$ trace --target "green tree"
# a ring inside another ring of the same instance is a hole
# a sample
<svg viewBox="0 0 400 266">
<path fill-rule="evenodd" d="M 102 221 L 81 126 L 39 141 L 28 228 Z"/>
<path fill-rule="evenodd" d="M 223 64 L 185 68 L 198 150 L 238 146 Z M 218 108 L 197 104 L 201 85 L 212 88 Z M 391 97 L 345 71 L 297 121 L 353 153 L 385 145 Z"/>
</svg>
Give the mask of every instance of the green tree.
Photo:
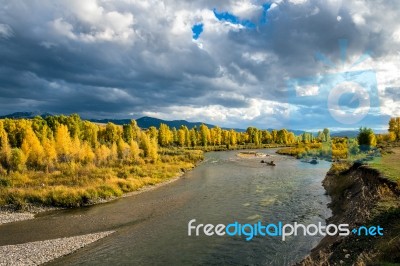
<svg viewBox="0 0 400 266">
<path fill-rule="evenodd" d="M 361 150 L 366 150 L 371 149 L 371 148 L 376 146 L 376 137 L 372 129 L 371 128 L 361 127 L 359 131 L 359 133 L 357 137 L 357 140 Z"/>
<path fill-rule="evenodd" d="M 79 137 L 77 138 L 81 138 L 81 125 L 82 121 L 79 115 L 77 114 L 72 114 L 66 118 L 66 124 L 68 128 L 72 138 Z"/>
<path fill-rule="evenodd" d="M 123 139 L 126 143 L 130 143 L 133 139 L 133 129 L 131 124 L 124 124 L 123 127 Z"/>
<path fill-rule="evenodd" d="M 323 131 L 324 137 L 325 135 L 325 142 L 329 142 L 331 138 L 330 136 L 330 132 L 328 128 L 324 128 Z"/>
<path fill-rule="evenodd" d="M 389 132 L 393 134 L 395 139 L 396 140 L 400 140 L 400 117 L 395 117 L 397 118 L 391 118 L 389 122 Z"/>
<path fill-rule="evenodd" d="M 115 143 L 120 139 L 122 135 L 122 131 L 120 127 L 110 122 L 106 125 L 103 138 L 106 143 L 111 143 L 115 142 Z"/>
<path fill-rule="evenodd" d="M 98 145 L 98 137 L 99 127 L 95 124 L 88 121 L 84 121 L 82 124 L 82 140 L 86 141 L 92 146 L 90 147 L 96 148 Z"/>
</svg>

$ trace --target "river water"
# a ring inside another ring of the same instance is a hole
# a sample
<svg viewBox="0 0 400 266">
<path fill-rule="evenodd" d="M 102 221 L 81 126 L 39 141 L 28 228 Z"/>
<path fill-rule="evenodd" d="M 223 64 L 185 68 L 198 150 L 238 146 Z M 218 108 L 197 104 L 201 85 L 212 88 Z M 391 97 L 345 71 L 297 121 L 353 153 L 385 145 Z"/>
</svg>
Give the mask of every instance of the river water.
<svg viewBox="0 0 400 266">
<path fill-rule="evenodd" d="M 320 240 L 322 236 L 293 236 L 284 241 L 277 237 L 266 237 L 258 236 L 247 242 L 244 236 L 188 236 L 188 222 L 196 218 L 196 223 L 227 224 L 237 221 L 241 223 L 255 223 L 259 221 L 266 223 L 291 223 L 296 222 L 306 224 L 322 222 L 331 215 L 327 206 L 329 198 L 320 184 L 331 164 L 323 161 L 316 165 L 307 164 L 286 156 L 276 155 L 274 149 L 261 151 L 272 155 L 266 160 L 275 160 L 276 166 L 269 166 L 260 163 L 261 158 L 239 158 L 236 151 L 206 153 L 204 162 L 177 181 L 151 191 L 99 205 L 81 209 L 59 211 L 43 214 L 35 220 L 0 226 L 0 244 L 12 244 L 110 230 L 117 230 L 114 234 L 65 257 L 52 261 L 50 265 L 198 265 L 289 265 L 303 258 Z"/>
</svg>

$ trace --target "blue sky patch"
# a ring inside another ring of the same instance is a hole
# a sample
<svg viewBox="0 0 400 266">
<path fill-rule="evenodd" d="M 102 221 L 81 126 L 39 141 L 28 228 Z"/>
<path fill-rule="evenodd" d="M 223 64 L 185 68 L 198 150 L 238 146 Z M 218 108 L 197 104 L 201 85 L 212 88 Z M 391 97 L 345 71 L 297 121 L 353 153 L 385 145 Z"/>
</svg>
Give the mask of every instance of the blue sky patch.
<svg viewBox="0 0 400 266">
<path fill-rule="evenodd" d="M 245 19 L 246 20 L 242 20 L 238 17 L 228 12 L 218 12 L 214 7 L 213 11 L 216 18 L 220 21 L 225 21 L 235 24 L 241 25 L 247 28 L 255 28 L 256 26 L 254 23 L 249 20 Z"/>
<path fill-rule="evenodd" d="M 266 24 L 268 22 L 267 17 L 268 10 L 270 9 L 271 5 L 271 3 L 266 3 L 262 5 L 263 11 L 260 21 L 260 24 Z"/>
<path fill-rule="evenodd" d="M 198 23 L 200 24 L 197 24 L 192 27 L 193 37 L 194 40 L 197 40 L 202 32 L 203 32 L 203 25 L 204 27 L 203 23 Z"/>
</svg>

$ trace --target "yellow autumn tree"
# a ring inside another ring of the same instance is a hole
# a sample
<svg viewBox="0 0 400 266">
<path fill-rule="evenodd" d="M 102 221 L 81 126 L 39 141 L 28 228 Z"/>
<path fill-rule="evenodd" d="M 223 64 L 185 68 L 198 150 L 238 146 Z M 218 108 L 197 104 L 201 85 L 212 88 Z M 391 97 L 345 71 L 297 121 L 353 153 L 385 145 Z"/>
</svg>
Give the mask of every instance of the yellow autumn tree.
<svg viewBox="0 0 400 266">
<path fill-rule="evenodd" d="M 19 148 L 13 148 L 12 150 L 11 148 L 11 153 L 9 161 L 9 170 L 16 171 L 22 172 L 25 168 L 25 164 L 27 159 L 25 155 L 21 149 Z"/>
<path fill-rule="evenodd" d="M 140 151 L 138 143 L 136 141 L 132 140 L 130 144 L 130 155 L 131 159 L 135 162 L 139 162 L 141 160 L 140 155 Z"/>
<path fill-rule="evenodd" d="M 72 145 L 71 154 L 74 161 L 78 162 L 83 160 L 82 155 L 81 146 L 81 142 L 77 135 L 76 134 L 72 140 Z"/>
<path fill-rule="evenodd" d="M 117 148 L 118 158 L 124 160 L 125 160 L 129 157 L 130 151 L 130 146 L 121 138 L 120 138 L 117 143 Z"/>
<path fill-rule="evenodd" d="M 156 139 L 155 138 L 151 138 L 150 142 L 149 157 L 152 161 L 152 162 L 156 162 L 158 159 L 158 144 Z"/>
<path fill-rule="evenodd" d="M 178 133 L 178 144 L 182 147 L 184 147 L 186 142 L 186 137 L 185 137 L 186 135 L 184 129 L 180 128 L 182 129 L 179 129 L 177 135 Z"/>
<path fill-rule="evenodd" d="M 169 145 L 172 141 L 172 137 L 173 137 L 172 133 L 170 129 L 167 124 L 161 123 L 160 125 L 158 137 L 158 142 L 160 146 L 165 147 Z"/>
<path fill-rule="evenodd" d="M 29 168 L 37 169 L 43 166 L 44 152 L 43 148 L 38 138 L 29 125 L 26 130 L 25 135 L 22 142 L 21 149 L 24 154 L 26 157 L 26 163 Z"/>
<path fill-rule="evenodd" d="M 3 123 L 0 123 L 0 139 L 1 137 L 0 143 L 1 147 L 0 148 L 0 161 L 3 167 L 7 169 L 8 169 L 10 163 L 11 153 L 11 147 L 8 140 L 8 135 L 6 131 L 5 131 L 3 127 Z"/>
<path fill-rule="evenodd" d="M 150 139 L 148 135 L 146 133 L 142 132 L 141 131 L 140 140 L 140 147 L 143 151 L 144 158 L 145 157 L 149 157 L 150 151 Z"/>
<path fill-rule="evenodd" d="M 57 126 L 56 130 L 55 139 L 57 155 L 60 162 L 66 162 L 71 160 L 72 158 L 72 149 L 73 147 L 70 135 L 68 129 L 69 128 L 65 125 L 61 124 Z"/>
<path fill-rule="evenodd" d="M 57 158 L 57 154 L 55 146 L 55 142 L 53 138 L 49 139 L 46 137 L 44 138 L 43 139 L 42 143 L 44 154 L 44 156 L 43 161 L 45 166 L 46 172 L 50 171 L 48 170 L 54 167 L 54 163 L 56 162 Z"/>
<path fill-rule="evenodd" d="M 114 141 L 111 146 L 109 158 L 112 161 L 114 161 L 118 159 L 118 150 L 117 145 Z"/>
<path fill-rule="evenodd" d="M 95 148 L 95 154 L 96 162 L 99 166 L 100 165 L 106 162 L 110 156 L 111 152 L 109 148 L 106 145 L 102 144 Z"/>
<path fill-rule="evenodd" d="M 80 149 L 79 159 L 82 163 L 86 164 L 91 163 L 93 162 L 95 158 L 95 154 L 92 149 L 90 144 L 89 143 L 85 141 L 81 146 Z"/>
</svg>

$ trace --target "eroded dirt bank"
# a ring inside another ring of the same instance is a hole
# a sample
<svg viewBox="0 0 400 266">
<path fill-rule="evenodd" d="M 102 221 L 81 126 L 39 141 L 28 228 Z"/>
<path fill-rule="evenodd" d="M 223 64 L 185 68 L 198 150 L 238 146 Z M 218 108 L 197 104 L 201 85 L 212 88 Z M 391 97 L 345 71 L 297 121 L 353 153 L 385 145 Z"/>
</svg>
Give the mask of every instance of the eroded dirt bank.
<svg viewBox="0 0 400 266">
<path fill-rule="evenodd" d="M 384 228 L 384 236 L 356 236 L 352 234 L 348 236 L 327 236 L 322 239 L 318 246 L 313 249 L 310 255 L 297 265 L 385 265 L 393 263 L 400 263 L 400 192 L 399 185 L 387 179 L 378 171 L 367 166 L 356 163 L 347 170 L 341 172 L 335 169 L 341 168 L 334 165 L 327 174 L 322 184 L 332 199 L 330 206 L 333 214 L 331 218 L 328 219 L 327 223 L 339 224 L 343 223 L 348 224 L 350 229 L 365 225 L 379 225 Z"/>
</svg>

